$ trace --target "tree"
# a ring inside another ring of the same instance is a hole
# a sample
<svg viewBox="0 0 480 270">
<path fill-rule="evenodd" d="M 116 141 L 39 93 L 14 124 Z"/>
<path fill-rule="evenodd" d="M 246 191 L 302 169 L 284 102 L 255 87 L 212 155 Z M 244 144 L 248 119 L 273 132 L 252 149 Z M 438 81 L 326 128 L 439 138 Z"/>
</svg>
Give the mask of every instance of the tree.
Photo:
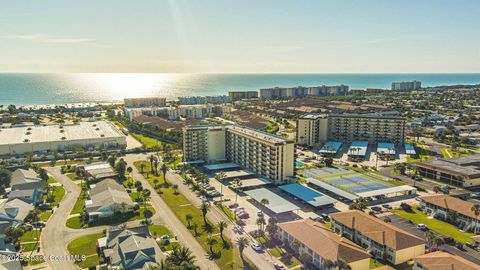
<svg viewBox="0 0 480 270">
<path fill-rule="evenodd" d="M 218 227 L 220 232 L 220 236 L 222 240 L 222 242 L 226 243 L 225 242 L 225 240 L 223 234 L 224 230 L 228 227 L 228 225 L 225 221 L 221 221 L 218 223 Z"/>
<path fill-rule="evenodd" d="M 243 256 L 243 252 L 245 248 L 249 245 L 249 240 L 247 238 L 243 237 L 239 237 L 237 240 L 237 244 L 239 249 L 240 255 L 241 258 L 244 259 Z"/>
<path fill-rule="evenodd" d="M 364 198 L 360 198 L 355 200 L 349 205 L 349 209 L 353 210 L 354 209 L 362 211 L 366 209 L 367 207 L 367 203 L 365 199 Z"/>
<path fill-rule="evenodd" d="M 164 162 L 161 167 L 161 169 L 164 179 L 164 185 L 166 182 L 166 174 L 168 170 L 168 167 Z"/>
<path fill-rule="evenodd" d="M 9 241 L 13 244 L 15 245 L 18 244 L 19 238 L 24 234 L 24 230 L 20 227 L 13 227 L 9 226 L 11 227 L 7 227 L 5 231 L 5 235 L 8 242 Z"/>
<path fill-rule="evenodd" d="M 324 159 L 325 166 L 330 167 L 332 167 L 333 163 L 333 159 L 330 157 Z"/>
<path fill-rule="evenodd" d="M 185 218 L 187 222 L 187 227 L 190 228 L 191 228 L 191 221 L 193 220 L 193 216 L 190 214 L 186 214 Z"/>
<path fill-rule="evenodd" d="M 265 206 L 269 204 L 269 200 L 265 198 L 264 198 L 262 199 L 261 199 L 260 203 Z"/>
<path fill-rule="evenodd" d="M 0 185 L 3 189 L 9 186 L 10 185 L 11 177 L 11 172 L 5 169 L 0 169 Z"/>
<path fill-rule="evenodd" d="M 441 190 L 440 186 L 434 186 L 433 191 L 434 191 L 436 195 L 437 194 L 442 191 Z"/>
<path fill-rule="evenodd" d="M 457 224 L 458 214 L 457 212 L 449 209 L 447 211 L 447 220 L 451 223 L 455 225 Z"/>
<path fill-rule="evenodd" d="M 277 226 L 278 220 L 274 217 L 272 217 L 268 219 L 268 224 L 267 222 L 266 230 L 271 238 L 276 238 L 277 232 Z"/>
<path fill-rule="evenodd" d="M 142 163 L 140 165 L 140 171 L 143 175 L 144 173 L 145 165 L 146 164 Z"/>
<path fill-rule="evenodd" d="M 210 254 L 212 257 L 216 254 L 215 253 L 213 250 L 213 246 L 217 244 L 219 242 L 216 239 L 210 236 L 209 236 L 206 241 L 207 245 L 209 246 Z"/>
<path fill-rule="evenodd" d="M 201 206 L 200 207 L 201 212 L 202 212 L 204 223 L 206 225 L 208 225 L 206 218 L 206 216 L 210 208 L 210 204 L 206 202 L 202 202 Z"/>
<path fill-rule="evenodd" d="M 145 210 L 144 210 L 143 214 L 145 218 L 145 223 L 148 224 L 148 221 L 153 215 L 152 211 L 151 211 L 147 209 Z"/>
<path fill-rule="evenodd" d="M 149 189 L 145 189 L 143 190 L 142 191 L 142 195 L 144 202 L 144 209 L 148 208 L 147 207 L 148 200 L 150 199 L 151 193 Z"/>
<path fill-rule="evenodd" d="M 392 221 L 390 217 L 386 216 L 384 219 L 384 222 L 387 223 L 391 223 L 391 221 Z"/>
<path fill-rule="evenodd" d="M 116 163 L 115 166 L 115 170 L 118 175 L 119 179 L 120 180 L 124 180 L 125 178 L 126 167 L 126 163 L 123 159 L 119 159 Z"/>
<path fill-rule="evenodd" d="M 235 195 L 235 204 L 239 204 L 237 203 L 238 195 L 239 190 L 237 189 L 241 188 L 242 184 L 241 180 L 239 178 L 235 178 L 233 181 L 234 184 L 236 188 Z"/>
<path fill-rule="evenodd" d="M 116 157 L 114 155 L 110 155 L 107 159 L 107 161 L 113 168 L 115 165 L 116 161 Z"/>
<path fill-rule="evenodd" d="M 128 207 L 128 206 L 126 202 L 121 202 L 120 206 L 120 210 L 124 218 L 126 211 L 127 213 Z"/>
<path fill-rule="evenodd" d="M 263 231 L 264 226 L 266 223 L 264 216 L 262 215 L 263 216 L 259 216 L 256 221 L 257 227 L 258 225 L 258 230 Z"/>
<path fill-rule="evenodd" d="M 129 175 L 132 173 L 133 169 L 133 168 L 129 166 L 130 167 L 126 167 L 128 168 L 126 169 Z"/>
<path fill-rule="evenodd" d="M 150 164 L 151 170 L 152 175 L 154 172 L 154 161 L 156 158 L 153 154 L 149 156 L 149 157 Z"/>
<path fill-rule="evenodd" d="M 226 177 L 226 173 L 222 171 L 216 175 L 215 178 L 220 184 L 221 189 L 220 192 L 221 196 L 220 203 L 221 204 L 223 200 L 223 181 Z"/>
<path fill-rule="evenodd" d="M 178 187 L 180 187 L 176 184 L 173 185 L 174 194 L 178 194 Z"/>
<path fill-rule="evenodd" d="M 474 231 L 475 235 L 477 233 L 478 221 L 478 217 L 480 214 L 480 205 L 478 204 L 474 204 L 473 206 L 472 204 L 471 210 L 474 215 L 475 215 L 474 227 Z"/>
<path fill-rule="evenodd" d="M 186 262 L 190 264 L 194 264 L 195 260 L 195 256 L 194 256 L 189 248 L 180 246 L 174 246 L 174 248 L 166 259 L 166 261 L 174 265 L 179 265 L 182 263 Z"/>
</svg>

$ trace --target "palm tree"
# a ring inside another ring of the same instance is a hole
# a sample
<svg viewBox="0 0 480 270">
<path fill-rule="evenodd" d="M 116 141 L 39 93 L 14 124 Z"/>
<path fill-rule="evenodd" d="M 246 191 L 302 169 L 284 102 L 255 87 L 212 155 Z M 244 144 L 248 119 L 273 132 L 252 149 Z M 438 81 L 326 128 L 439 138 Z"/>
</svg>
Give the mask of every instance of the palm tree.
<svg viewBox="0 0 480 270">
<path fill-rule="evenodd" d="M 154 179 L 153 181 L 154 185 L 154 188 L 157 189 L 159 180 L 158 179 Z"/>
<path fill-rule="evenodd" d="M 278 222 L 276 218 L 274 217 L 272 217 L 268 219 L 268 223 L 266 227 L 266 229 L 271 239 L 276 237 L 277 229 L 277 222 Z"/>
<path fill-rule="evenodd" d="M 223 181 L 226 177 L 226 173 L 222 171 L 223 172 L 218 173 L 215 177 L 215 178 L 220 184 L 221 189 L 220 192 L 221 196 L 220 203 L 221 204 L 223 200 Z"/>
<path fill-rule="evenodd" d="M 329 270 L 332 269 L 334 269 L 336 267 L 335 263 L 331 260 L 327 259 L 323 259 L 322 263 L 322 267 Z"/>
<path fill-rule="evenodd" d="M 140 165 L 140 171 L 143 175 L 144 174 L 145 164 L 142 162 Z"/>
<path fill-rule="evenodd" d="M 238 190 L 242 185 L 242 183 L 240 179 L 239 178 L 235 178 L 233 181 L 234 184 L 236 189 L 237 189 L 235 193 L 236 193 L 235 196 L 235 204 L 237 204 L 238 192 L 240 191 Z"/>
<path fill-rule="evenodd" d="M 151 169 L 151 172 L 153 175 L 154 171 L 154 163 L 155 157 L 153 154 L 149 156 L 150 165 Z"/>
<path fill-rule="evenodd" d="M 237 239 L 237 244 L 239 249 L 240 255 L 243 261 L 243 253 L 244 249 L 248 246 L 249 242 L 249 240 L 248 239 L 244 237 L 241 237 Z"/>
<path fill-rule="evenodd" d="M 174 246 L 174 248 L 166 259 L 166 260 L 174 265 L 179 265 L 184 262 L 186 262 L 192 265 L 195 261 L 195 257 L 192 253 L 192 252 L 188 247 L 178 246 Z"/>
<path fill-rule="evenodd" d="M 202 212 L 204 223 L 206 225 L 208 225 L 206 218 L 206 216 L 210 208 L 210 204 L 205 202 L 203 202 L 200 207 L 201 212 Z"/>
<path fill-rule="evenodd" d="M 263 216 L 259 216 L 256 221 L 257 227 L 258 225 L 258 230 L 263 231 L 263 228 L 266 223 L 265 218 Z"/>
<path fill-rule="evenodd" d="M 217 244 L 219 242 L 216 239 L 210 236 L 206 239 L 206 241 L 207 245 L 209 246 L 210 254 L 213 257 L 215 254 L 213 250 L 213 246 Z"/>
<path fill-rule="evenodd" d="M 127 210 L 127 203 L 125 202 L 121 202 L 120 206 L 120 210 L 123 216 L 124 216 Z"/>
<path fill-rule="evenodd" d="M 477 231 L 478 221 L 478 217 L 480 214 L 480 205 L 478 204 L 474 204 L 473 206 L 472 204 L 471 210 L 475 216 L 474 227 L 474 232 L 476 235 Z"/>
<path fill-rule="evenodd" d="M 166 164 L 164 163 L 162 163 L 161 169 L 164 179 L 164 185 L 166 182 L 166 174 L 168 170 L 168 168 Z"/>
<path fill-rule="evenodd" d="M 335 264 L 336 264 L 336 268 L 339 270 L 349 270 L 353 269 L 348 265 L 348 263 L 342 259 L 338 259 Z"/>
<path fill-rule="evenodd" d="M 261 199 L 260 203 L 265 206 L 269 204 L 269 200 L 265 198 L 264 198 L 262 199 Z"/>
<path fill-rule="evenodd" d="M 176 184 L 173 185 L 174 194 L 177 194 L 178 192 L 178 187 L 180 187 Z"/>
<path fill-rule="evenodd" d="M 220 236 L 222 240 L 222 242 L 225 242 L 223 234 L 224 228 L 225 230 L 228 226 L 228 225 L 225 221 L 221 221 L 217 224 L 220 232 Z"/>
<path fill-rule="evenodd" d="M 193 220 L 193 216 L 190 214 L 186 214 L 185 219 L 186 219 L 188 228 L 192 227 L 191 226 L 191 221 Z"/>
<path fill-rule="evenodd" d="M 439 194 L 437 193 L 441 192 L 441 188 L 438 186 L 434 186 L 433 191 L 436 193 L 434 194 Z"/>
</svg>

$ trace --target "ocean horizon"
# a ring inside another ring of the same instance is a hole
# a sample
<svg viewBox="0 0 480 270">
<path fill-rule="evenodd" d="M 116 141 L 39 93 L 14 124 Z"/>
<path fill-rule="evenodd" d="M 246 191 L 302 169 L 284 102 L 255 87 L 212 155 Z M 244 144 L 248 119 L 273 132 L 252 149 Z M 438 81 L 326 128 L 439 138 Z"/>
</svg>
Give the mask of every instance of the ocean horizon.
<svg viewBox="0 0 480 270">
<path fill-rule="evenodd" d="M 219 74 L 209 73 L 202 74 L 162 73 L 23 73 L 0 73 L 0 104 L 33 105 L 99 102 L 119 102 L 128 97 L 141 97 L 162 96 L 172 100 L 180 96 L 191 96 L 224 95 L 233 90 L 242 91 L 250 90 L 257 91 L 262 88 L 277 87 L 312 86 L 346 84 L 352 89 L 381 88 L 391 89 L 391 82 L 416 80 L 422 82 L 422 86 L 427 87 L 461 84 L 480 84 L 480 73 L 271 73 L 223 73 Z"/>
</svg>

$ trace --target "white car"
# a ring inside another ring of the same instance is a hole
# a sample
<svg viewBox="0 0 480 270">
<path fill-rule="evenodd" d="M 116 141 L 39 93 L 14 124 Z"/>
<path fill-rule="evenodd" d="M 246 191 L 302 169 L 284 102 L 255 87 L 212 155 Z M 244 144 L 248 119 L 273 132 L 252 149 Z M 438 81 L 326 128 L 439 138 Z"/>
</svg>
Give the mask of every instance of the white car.
<svg viewBox="0 0 480 270">
<path fill-rule="evenodd" d="M 254 242 L 251 246 L 253 250 L 257 251 L 255 252 L 260 252 L 262 251 L 262 247 L 259 245 L 255 243 Z"/>
<path fill-rule="evenodd" d="M 242 207 L 237 207 L 239 208 L 236 208 L 234 212 L 237 213 L 245 211 L 246 210 Z"/>
<path fill-rule="evenodd" d="M 427 225 L 423 224 L 418 224 L 417 227 L 418 229 L 424 231 L 428 230 L 428 229 Z"/>
</svg>

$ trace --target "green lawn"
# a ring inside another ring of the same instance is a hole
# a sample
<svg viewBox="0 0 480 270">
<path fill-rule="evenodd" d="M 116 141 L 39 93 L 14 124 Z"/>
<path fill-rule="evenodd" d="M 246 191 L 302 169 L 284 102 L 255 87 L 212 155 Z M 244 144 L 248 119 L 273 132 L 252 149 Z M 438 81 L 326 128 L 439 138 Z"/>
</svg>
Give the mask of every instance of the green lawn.
<svg viewBox="0 0 480 270">
<path fill-rule="evenodd" d="M 77 255 L 81 256 L 83 255 L 88 256 L 85 261 L 79 262 L 78 265 L 82 268 L 87 268 L 93 266 L 99 265 L 99 259 L 96 252 L 96 241 L 100 238 L 104 237 L 103 232 L 98 234 L 94 234 L 81 237 L 74 240 L 69 243 L 67 247 L 70 254 L 73 255 Z"/>
<path fill-rule="evenodd" d="M 425 214 L 421 211 L 416 209 L 416 206 L 412 206 L 412 212 L 407 212 L 401 209 L 391 210 L 391 212 L 401 217 L 412 221 L 417 224 L 423 224 L 427 225 L 429 229 L 443 235 L 448 236 L 453 238 L 457 241 L 464 243 L 471 242 L 471 238 L 475 234 L 463 232 L 455 226 L 443 221 L 434 218 L 430 218 Z"/>
<path fill-rule="evenodd" d="M 159 225 L 149 225 L 149 230 L 151 235 L 155 238 L 156 238 L 160 237 L 164 235 L 168 235 L 171 239 L 173 236 L 170 232 L 165 226 Z M 167 251 L 172 250 L 175 246 L 179 246 L 177 242 L 171 242 L 167 245 L 161 245 L 162 250 L 166 250 Z"/>
<path fill-rule="evenodd" d="M 383 266 L 384 265 L 381 261 L 373 259 L 372 257 L 370 260 L 370 269 L 372 269 Z"/>
<path fill-rule="evenodd" d="M 224 213 L 232 220 L 236 221 L 237 219 L 234 213 L 227 207 L 223 205 L 218 204 L 217 207 Z"/>
<path fill-rule="evenodd" d="M 209 251 L 209 247 L 206 243 L 207 238 L 210 236 L 217 240 L 217 244 L 212 247 L 217 256 L 214 260 L 221 269 L 230 269 L 229 265 L 232 261 L 236 265 L 242 265 L 238 250 L 232 247 L 232 244 L 224 248 L 220 238 L 218 228 L 214 227 L 210 229 L 206 228 L 200 210 L 193 206 L 189 200 L 184 195 L 180 193 L 175 194 L 172 187 L 164 187 L 160 188 L 161 193 L 160 194 L 161 198 L 166 202 L 169 207 L 181 221 L 187 227 L 186 215 L 189 214 L 193 217 L 191 224 L 197 224 L 197 234 L 195 234 L 193 226 L 188 229 L 206 251 Z M 134 162 L 135 167 L 140 171 L 140 164 L 143 162 L 145 166 L 145 171 L 150 171 L 150 164 L 146 161 Z M 153 186 L 153 179 L 159 178 L 149 174 L 149 178 L 145 176 L 149 183 Z M 228 243 L 231 240 L 227 240 Z"/>
<path fill-rule="evenodd" d="M 43 211 L 45 212 L 41 212 L 40 216 L 40 220 L 45 221 L 45 222 L 48 221 L 48 220 L 52 214 L 52 211 Z"/>
<path fill-rule="evenodd" d="M 51 183 L 55 183 L 56 182 L 54 178 L 50 176 L 49 175 L 48 181 L 49 185 Z"/>
<path fill-rule="evenodd" d="M 84 190 L 82 189 L 81 193 L 77 199 L 73 208 L 71 212 L 71 214 L 79 214 L 83 213 L 83 209 L 85 201 L 86 200 L 88 195 L 86 190 Z"/>
<path fill-rule="evenodd" d="M 54 186 L 52 187 L 51 188 L 51 194 L 53 198 L 53 200 L 51 203 L 52 206 L 58 206 L 63 198 L 65 194 L 65 191 L 63 187 L 61 186 Z"/>
<path fill-rule="evenodd" d="M 83 227 L 91 227 L 103 225 L 112 225 L 130 221 L 137 220 L 145 219 L 144 214 L 143 216 L 144 211 L 144 207 L 140 207 L 140 209 L 135 213 L 130 213 L 123 215 L 117 216 L 110 218 L 106 218 L 93 222 L 87 224 L 82 221 L 80 216 L 70 217 L 66 222 L 66 226 L 73 229 L 79 229 Z M 152 206 L 147 206 L 147 209 L 151 211 L 153 215 L 155 214 L 155 210 Z"/>
<path fill-rule="evenodd" d="M 67 173 L 66 176 L 73 181 L 80 180 L 75 173 Z"/>
<path fill-rule="evenodd" d="M 36 242 L 32 243 L 21 244 L 21 247 L 23 252 L 27 252 L 32 251 L 38 248 L 39 247 L 39 243 L 34 243 Z"/>
<path fill-rule="evenodd" d="M 131 135 L 139 141 L 148 148 L 161 147 L 163 143 L 161 141 L 142 135 L 138 133 L 132 133 Z"/>
<path fill-rule="evenodd" d="M 30 230 L 32 231 L 27 231 L 21 236 L 20 241 L 21 242 L 29 242 L 36 241 L 37 233 L 37 231 L 35 230 Z M 38 238 L 40 238 L 40 231 L 38 231 Z"/>
</svg>

